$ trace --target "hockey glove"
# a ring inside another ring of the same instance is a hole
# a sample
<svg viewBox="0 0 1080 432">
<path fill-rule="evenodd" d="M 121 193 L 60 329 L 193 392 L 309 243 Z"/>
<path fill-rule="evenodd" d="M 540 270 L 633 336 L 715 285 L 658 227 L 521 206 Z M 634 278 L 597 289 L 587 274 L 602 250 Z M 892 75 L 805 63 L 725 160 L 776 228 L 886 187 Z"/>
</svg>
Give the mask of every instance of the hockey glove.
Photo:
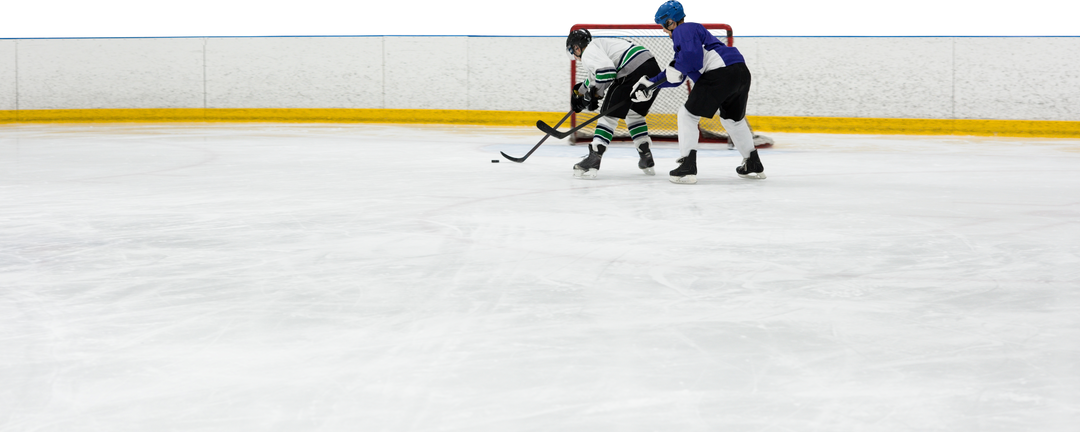
<svg viewBox="0 0 1080 432">
<path fill-rule="evenodd" d="M 653 83 L 646 77 L 642 76 L 636 84 L 633 92 L 631 96 L 631 101 L 637 103 L 645 102 L 651 99 L 654 91 L 650 91 L 649 88 Z"/>
<path fill-rule="evenodd" d="M 672 60 L 666 70 L 666 76 L 669 83 L 677 84 L 681 83 L 684 79 L 683 74 L 674 67 L 676 61 Z"/>
<path fill-rule="evenodd" d="M 573 95 L 571 97 L 571 107 L 575 113 L 579 113 L 583 111 L 588 105 L 588 101 L 585 100 L 583 96 Z"/>
<path fill-rule="evenodd" d="M 591 111 L 596 111 L 599 107 L 599 96 L 596 88 L 586 88 L 583 82 L 579 82 L 573 87 L 572 106 L 577 113 L 586 108 Z M 578 109 L 579 103 L 581 110 Z"/>
</svg>

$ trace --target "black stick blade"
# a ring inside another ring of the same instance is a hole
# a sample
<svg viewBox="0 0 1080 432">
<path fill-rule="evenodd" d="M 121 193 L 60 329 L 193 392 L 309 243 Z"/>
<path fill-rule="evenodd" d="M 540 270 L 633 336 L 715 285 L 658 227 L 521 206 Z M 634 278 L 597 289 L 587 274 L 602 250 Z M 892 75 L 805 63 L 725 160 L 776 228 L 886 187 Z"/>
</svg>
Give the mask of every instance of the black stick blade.
<svg viewBox="0 0 1080 432">
<path fill-rule="evenodd" d="M 552 135 L 548 132 L 536 145 L 531 148 L 527 154 L 519 158 L 512 157 L 503 152 L 499 152 L 507 159 L 517 163 L 522 163 L 532 154 Z M 560 120 L 556 126 L 556 128 L 562 125 L 574 112 L 571 110 Z M 551 128 L 541 121 L 537 122 L 539 128 L 541 123 L 546 127 Z"/>
<path fill-rule="evenodd" d="M 503 152 L 500 152 L 502 156 L 508 160 L 513 161 L 511 162 L 521 163 L 525 160 L 528 155 L 526 155 L 526 157 L 518 158 L 517 158 L 510 156 Z"/>
<path fill-rule="evenodd" d="M 536 125 L 538 129 L 558 139 L 566 138 L 569 134 L 569 132 L 560 132 L 555 129 L 541 120 L 538 120 Z"/>
</svg>

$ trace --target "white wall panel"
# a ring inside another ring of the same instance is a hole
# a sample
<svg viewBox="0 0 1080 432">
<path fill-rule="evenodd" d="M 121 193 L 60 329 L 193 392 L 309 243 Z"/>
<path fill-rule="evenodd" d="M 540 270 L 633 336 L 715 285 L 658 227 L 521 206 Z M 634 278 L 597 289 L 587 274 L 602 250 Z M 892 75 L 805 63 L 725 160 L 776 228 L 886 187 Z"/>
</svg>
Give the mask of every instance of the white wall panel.
<svg viewBox="0 0 1080 432">
<path fill-rule="evenodd" d="M 869 117 L 904 118 L 947 118 L 952 115 L 952 45 L 946 38 L 741 38 L 736 37 L 736 45 L 745 55 L 754 80 L 748 111 L 749 115 L 780 116 Z"/>
<path fill-rule="evenodd" d="M 429 109 L 468 110 L 468 37 L 384 37 L 384 92 L 385 108 L 402 109 Z"/>
<path fill-rule="evenodd" d="M 565 37 L 476 37 L 468 39 L 468 110 L 542 111 L 565 111 L 569 105 L 569 61 L 565 49 Z"/>
<path fill-rule="evenodd" d="M 16 62 L 17 44 L 17 40 L 0 40 L 0 110 L 13 110 L 17 109 Z"/>
<path fill-rule="evenodd" d="M 152 39 L 66 39 L 20 40 L 18 55 L 19 109 L 162 108 L 203 108 L 203 38 L 157 38 Z"/>
<path fill-rule="evenodd" d="M 392 37 L 180 38 L 122 39 L 33 39 L 0 41 L 0 109 L 176 108 L 368 108 L 525 111 L 563 111 L 570 81 L 562 37 Z M 944 38 L 736 37 L 736 44 L 746 57 L 754 78 L 747 114 L 761 116 L 793 116 L 974 119 L 1080 120 L 1080 38 Z"/>
<path fill-rule="evenodd" d="M 383 37 L 354 37 L 350 38 L 328 37 L 276 37 L 272 38 L 212 38 L 207 40 L 206 53 L 207 72 L 206 83 L 207 108 L 383 108 Z"/>
<path fill-rule="evenodd" d="M 956 92 L 957 96 L 956 119 L 1007 119 L 1080 121 L 1080 38 L 956 38 Z"/>
</svg>

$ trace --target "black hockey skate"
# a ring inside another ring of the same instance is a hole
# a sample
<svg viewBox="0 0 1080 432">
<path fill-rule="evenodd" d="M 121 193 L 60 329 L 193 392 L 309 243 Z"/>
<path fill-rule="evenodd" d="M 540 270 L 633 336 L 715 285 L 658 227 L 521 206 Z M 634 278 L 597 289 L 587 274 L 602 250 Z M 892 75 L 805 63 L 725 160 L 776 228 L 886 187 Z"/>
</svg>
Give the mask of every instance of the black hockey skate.
<svg viewBox="0 0 1080 432">
<path fill-rule="evenodd" d="M 697 172 L 696 159 L 697 150 L 691 150 L 688 156 L 678 159 L 679 166 L 675 169 L 669 172 L 669 179 L 672 183 L 683 184 L 694 184 L 697 182 L 696 177 Z"/>
<path fill-rule="evenodd" d="M 655 164 L 647 142 L 636 148 L 639 154 L 638 168 L 648 175 L 655 175 L 655 169 L 653 168 Z"/>
<path fill-rule="evenodd" d="M 598 145 L 599 151 L 594 151 L 591 144 L 589 146 L 589 154 L 574 166 L 574 177 L 586 179 L 595 179 L 598 173 L 600 167 L 602 155 L 606 150 L 606 146 L 602 145 Z"/>
<path fill-rule="evenodd" d="M 736 168 L 736 171 L 739 176 L 743 178 L 754 179 L 765 179 L 764 168 L 759 158 L 757 150 L 753 150 L 748 158 L 745 158 L 742 165 Z"/>
</svg>

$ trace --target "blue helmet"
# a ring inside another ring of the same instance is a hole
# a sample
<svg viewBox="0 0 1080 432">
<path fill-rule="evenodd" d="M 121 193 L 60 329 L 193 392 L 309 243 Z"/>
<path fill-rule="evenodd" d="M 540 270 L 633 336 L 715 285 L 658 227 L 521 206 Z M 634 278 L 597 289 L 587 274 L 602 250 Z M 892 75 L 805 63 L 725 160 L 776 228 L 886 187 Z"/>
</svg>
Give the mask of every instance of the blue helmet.
<svg viewBox="0 0 1080 432">
<path fill-rule="evenodd" d="M 685 14 L 681 3 L 675 0 L 669 0 L 662 4 L 657 11 L 654 18 L 655 23 L 664 26 L 667 20 L 671 20 L 677 22 L 685 18 Z"/>
</svg>

